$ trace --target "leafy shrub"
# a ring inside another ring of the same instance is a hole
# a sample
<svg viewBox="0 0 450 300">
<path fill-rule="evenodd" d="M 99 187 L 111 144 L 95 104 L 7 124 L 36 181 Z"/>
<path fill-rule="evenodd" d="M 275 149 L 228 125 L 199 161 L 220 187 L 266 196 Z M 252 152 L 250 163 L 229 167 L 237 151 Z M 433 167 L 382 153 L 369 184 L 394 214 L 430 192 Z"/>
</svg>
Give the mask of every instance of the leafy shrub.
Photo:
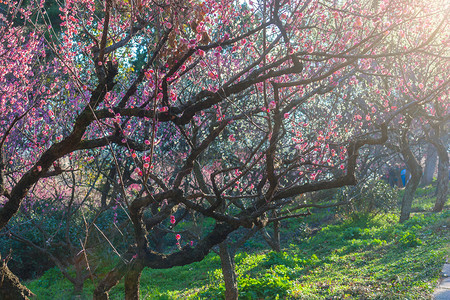
<svg viewBox="0 0 450 300">
<path fill-rule="evenodd" d="M 357 216 L 360 214 L 377 214 L 381 212 L 387 212 L 392 210 L 397 206 L 398 194 L 397 189 L 393 189 L 390 185 L 382 181 L 374 179 L 370 179 L 365 181 L 364 181 L 353 187 L 344 187 L 338 190 L 336 194 L 337 200 L 344 201 L 351 201 L 350 204 L 340 207 L 339 211 L 345 215 L 350 215 Z"/>
<path fill-rule="evenodd" d="M 67 211 L 60 206 L 56 206 L 57 200 L 50 198 L 30 203 L 11 220 L 9 227 L 0 231 L 0 250 L 2 257 L 6 257 L 11 251 L 11 259 L 8 264 L 11 270 L 23 280 L 32 279 L 42 274 L 47 270 L 55 266 L 46 254 L 27 244 L 14 238 L 9 234 L 8 230 L 23 237 L 34 244 L 46 249 L 54 255 L 67 262 L 72 264 L 70 254 L 63 245 L 66 241 L 66 217 Z M 124 252 L 127 248 L 131 234 L 126 234 L 126 228 L 122 228 L 122 234 L 118 233 L 117 227 L 112 225 L 112 220 L 116 219 L 118 223 L 123 222 L 128 217 L 123 210 L 114 211 L 110 209 L 99 216 L 95 222 L 98 228 L 107 235 L 118 251 Z M 81 209 L 77 209 L 70 215 L 68 237 L 73 245 L 79 245 L 80 239 L 84 240 L 85 235 L 84 218 L 89 222 L 94 215 L 92 212 L 84 212 L 84 217 Z M 93 255 L 98 253 L 97 258 L 102 259 L 116 256 L 104 239 L 103 235 L 97 231 L 93 231 L 87 245 Z M 25 215 L 22 211 L 29 211 Z"/>
<path fill-rule="evenodd" d="M 289 268 L 295 268 L 299 266 L 303 266 L 304 267 L 308 266 L 312 267 L 316 265 L 321 261 L 314 253 L 309 259 L 300 259 L 297 255 L 284 252 L 278 252 L 270 251 L 263 260 L 261 264 L 266 269 L 276 266 L 285 266 Z"/>
<path fill-rule="evenodd" d="M 250 255 L 246 252 L 240 252 L 235 255 L 235 260 L 236 264 L 239 264 L 249 256 Z"/>
<path fill-rule="evenodd" d="M 225 287 L 223 283 L 221 283 L 221 284 L 213 286 L 211 286 L 206 290 L 198 294 L 199 299 L 203 299 L 220 300 L 224 299 L 225 291 Z"/>
<path fill-rule="evenodd" d="M 239 293 L 239 299 L 249 300 L 256 299 L 281 299 L 286 297 L 290 288 L 291 288 L 292 284 L 287 277 L 282 277 L 272 274 L 265 274 L 265 277 L 257 278 L 246 277 L 238 279 Z M 198 294 L 199 299 L 209 299 L 213 300 L 224 299 L 225 292 L 225 288 L 223 283 L 220 284 L 212 287 L 210 287 L 205 291 Z"/>
<path fill-rule="evenodd" d="M 320 259 L 315 255 L 317 254 L 312 254 L 311 258 L 309 259 L 303 260 L 302 262 L 303 266 L 310 266 L 312 267 L 317 265 L 320 261 Z"/>
<path fill-rule="evenodd" d="M 55 265 L 48 257 L 38 250 L 26 244 L 12 238 L 5 228 L 0 234 L 0 251 L 5 258 L 11 252 L 11 259 L 8 264 L 12 272 L 17 275 L 20 279 L 25 280 L 33 278 L 40 275 Z M 46 240 L 39 230 L 20 213 L 14 217 L 10 223 L 10 228 L 12 232 L 18 232 L 26 239 L 38 245 L 46 245 Z M 58 210 L 51 213 L 36 215 L 34 219 L 43 220 L 41 228 L 51 233 L 56 233 L 51 237 L 55 240 L 62 238 L 62 231 L 57 229 L 61 226 L 62 215 Z M 58 249 L 60 252 L 64 249 Z"/>
<path fill-rule="evenodd" d="M 290 256 L 285 252 L 278 252 L 272 251 L 268 253 L 267 253 L 265 258 L 264 259 L 262 264 L 265 268 L 269 268 L 274 265 L 284 265 L 290 267 L 294 267 L 296 264 L 295 258 L 291 256 Z"/>
<path fill-rule="evenodd" d="M 289 276 L 298 265 L 307 266 L 314 266 L 319 260 L 315 254 L 309 259 L 299 259 L 297 255 L 284 252 L 276 252 L 272 251 L 264 255 L 254 256 L 244 252 L 236 255 L 236 262 L 238 266 L 237 272 L 238 276 L 239 299 L 281 299 L 286 297 L 292 285 L 289 281 Z M 225 295 L 225 288 L 222 277 L 221 270 L 217 268 L 212 275 L 213 280 L 221 284 L 208 287 L 205 291 L 200 292 L 197 296 L 201 299 L 224 299 Z M 252 277 L 247 273 L 255 267 L 259 268 L 258 274 L 264 273 L 264 275 L 256 279 Z M 266 273 L 260 269 L 265 270 L 271 269 Z"/>
<path fill-rule="evenodd" d="M 361 233 L 361 229 L 358 227 L 350 227 L 344 230 L 342 235 L 343 239 L 352 239 L 360 237 Z"/>
<path fill-rule="evenodd" d="M 418 246 L 423 244 L 423 242 L 418 238 L 417 238 L 415 234 L 410 232 L 411 231 L 406 231 L 403 235 L 399 240 L 399 244 L 410 247 L 413 247 Z"/>
<path fill-rule="evenodd" d="M 270 274 L 266 274 L 266 276 L 258 279 L 247 277 L 239 280 L 239 299 L 277 299 L 286 297 L 291 286 L 291 284 L 288 279 L 289 278 L 275 276 Z"/>
<path fill-rule="evenodd" d="M 424 226 L 436 220 L 436 215 L 434 214 L 430 214 L 428 215 L 415 215 L 402 224 L 404 225 L 403 226 L 407 228 L 411 228 L 419 226 Z"/>
<path fill-rule="evenodd" d="M 376 239 L 354 239 L 351 241 L 351 245 L 347 248 L 350 250 L 364 249 L 368 249 L 381 246 L 387 244 L 387 241 L 375 238 Z"/>
</svg>

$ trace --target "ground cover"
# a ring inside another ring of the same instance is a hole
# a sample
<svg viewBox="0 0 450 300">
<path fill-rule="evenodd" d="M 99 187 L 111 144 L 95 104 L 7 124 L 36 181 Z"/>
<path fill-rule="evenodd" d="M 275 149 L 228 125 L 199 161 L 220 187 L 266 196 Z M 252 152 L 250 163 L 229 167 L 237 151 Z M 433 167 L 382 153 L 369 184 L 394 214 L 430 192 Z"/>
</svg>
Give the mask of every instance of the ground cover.
<svg viewBox="0 0 450 300">
<path fill-rule="evenodd" d="M 450 210 L 439 214 L 417 213 L 404 224 L 397 224 L 398 216 L 393 214 L 380 214 L 376 216 L 356 216 L 335 220 L 322 228 L 312 236 L 293 234 L 298 228 L 302 228 L 306 220 L 296 220 L 287 223 L 283 229 L 283 235 L 291 238 L 291 242 L 281 253 L 258 250 L 253 253 L 239 252 L 235 258 L 241 299 L 416 299 L 428 299 L 437 284 L 441 267 L 449 250 L 450 239 L 448 235 L 448 227 L 450 223 Z M 220 261 L 217 255 L 212 253 L 203 261 L 186 266 L 163 270 L 144 270 L 141 280 L 141 295 L 143 299 L 222 299 L 224 290 L 221 276 Z M 28 282 L 27 286 L 41 299 L 68 299 L 73 287 L 65 280 L 57 269 L 50 269 L 41 278 Z M 111 293 L 111 299 L 123 299 L 124 288 L 122 282 Z M 87 282 L 82 297 L 88 298 L 92 293 L 94 286 L 91 282 Z M 252 240 L 249 248 L 258 249 L 258 241 Z"/>
</svg>

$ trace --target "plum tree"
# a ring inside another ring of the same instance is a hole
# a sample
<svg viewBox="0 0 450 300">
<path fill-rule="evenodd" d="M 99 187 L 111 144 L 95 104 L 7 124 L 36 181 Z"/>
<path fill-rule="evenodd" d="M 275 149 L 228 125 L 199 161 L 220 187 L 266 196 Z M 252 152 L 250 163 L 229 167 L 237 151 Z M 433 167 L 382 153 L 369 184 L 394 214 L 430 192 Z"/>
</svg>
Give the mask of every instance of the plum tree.
<svg viewBox="0 0 450 300">
<path fill-rule="evenodd" d="M 273 221 L 304 214 L 303 209 L 322 205 L 318 203 L 298 201 L 298 196 L 308 192 L 355 184 L 359 150 L 364 146 L 384 143 L 388 137 L 388 124 L 414 102 L 428 101 L 426 96 L 404 103 L 404 108 L 392 109 L 389 102 L 393 96 L 383 95 L 389 106 L 381 109 L 366 91 L 374 90 L 370 78 L 388 77 L 406 68 L 398 63 L 402 58 L 416 56 L 446 45 L 439 34 L 447 27 L 446 9 L 436 4 L 395 0 L 389 1 L 321 1 L 309 0 L 245 2 L 228 0 L 222 1 L 171 0 L 157 1 L 135 0 L 69 0 L 60 4 L 61 32 L 54 31 L 45 9 L 44 1 L 32 1 L 29 6 L 6 1 L 6 26 L 2 36 L 0 64 L 4 67 L 1 90 L 1 189 L 0 228 L 4 228 L 17 212 L 32 188 L 45 177 L 58 176 L 66 170 L 55 167 L 67 156 L 82 162 L 111 157 L 110 166 L 114 166 L 118 201 L 128 215 L 134 231 L 134 242 L 120 257 L 118 264 L 99 282 L 94 293 L 94 299 L 107 299 L 109 290 L 125 275 L 126 299 L 137 299 L 139 295 L 139 280 L 143 267 L 168 268 L 201 260 L 215 246 L 240 227 L 262 227 Z M 150 246 L 148 233 L 158 229 L 172 233 L 177 246 L 169 253 L 155 250 Z M 174 227 L 180 219 L 199 215 L 210 221 L 199 234 L 178 232 Z M 449 79 L 437 80 L 433 90 L 440 94 L 445 89 Z M 15 25 L 8 16 L 16 11 L 23 25 Z M 128 159 L 127 174 L 120 159 Z M 125 183 L 129 177 L 134 181 L 132 189 Z M 193 236 L 188 243 L 184 234 Z"/>
</svg>

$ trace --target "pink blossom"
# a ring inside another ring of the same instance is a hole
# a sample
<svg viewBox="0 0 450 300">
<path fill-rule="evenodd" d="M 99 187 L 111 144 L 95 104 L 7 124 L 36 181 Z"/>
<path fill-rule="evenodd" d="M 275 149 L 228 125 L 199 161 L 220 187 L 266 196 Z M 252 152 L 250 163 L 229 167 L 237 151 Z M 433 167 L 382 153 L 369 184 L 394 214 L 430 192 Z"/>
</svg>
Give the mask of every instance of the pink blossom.
<svg viewBox="0 0 450 300">
<path fill-rule="evenodd" d="M 217 76 L 214 72 L 210 71 L 209 70 L 208 75 L 209 77 L 214 80 L 214 78 L 215 80 Z"/>
</svg>

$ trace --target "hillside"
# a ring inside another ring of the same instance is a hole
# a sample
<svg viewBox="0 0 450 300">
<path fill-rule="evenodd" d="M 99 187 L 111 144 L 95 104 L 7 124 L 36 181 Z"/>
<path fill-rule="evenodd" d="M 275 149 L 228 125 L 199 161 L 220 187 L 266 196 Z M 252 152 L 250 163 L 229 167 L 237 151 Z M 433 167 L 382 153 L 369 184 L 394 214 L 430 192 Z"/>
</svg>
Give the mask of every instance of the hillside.
<svg viewBox="0 0 450 300">
<path fill-rule="evenodd" d="M 254 253 L 240 252 L 235 257 L 241 299 L 429 299 L 438 281 L 441 267 L 449 253 L 450 237 L 447 232 L 450 221 L 450 210 L 439 214 L 417 213 L 405 224 L 398 224 L 396 215 L 387 213 L 369 217 L 338 219 L 325 226 L 311 237 L 304 233 L 305 219 L 291 220 L 283 226 L 282 235 L 291 241 L 280 253 L 263 250 L 268 247 L 258 238 L 246 242 L 243 249 L 255 249 Z M 144 299 L 223 299 L 224 285 L 221 281 L 220 258 L 213 253 L 201 262 L 165 270 L 144 269 L 141 280 L 141 294 Z M 65 280 L 57 269 L 51 269 L 38 279 L 28 282 L 27 286 L 41 299 L 69 299 L 72 288 L 71 284 Z M 124 299 L 123 282 L 111 291 L 111 299 Z M 85 287 L 84 295 L 87 300 L 92 293 L 93 285 L 88 280 Z"/>
</svg>

